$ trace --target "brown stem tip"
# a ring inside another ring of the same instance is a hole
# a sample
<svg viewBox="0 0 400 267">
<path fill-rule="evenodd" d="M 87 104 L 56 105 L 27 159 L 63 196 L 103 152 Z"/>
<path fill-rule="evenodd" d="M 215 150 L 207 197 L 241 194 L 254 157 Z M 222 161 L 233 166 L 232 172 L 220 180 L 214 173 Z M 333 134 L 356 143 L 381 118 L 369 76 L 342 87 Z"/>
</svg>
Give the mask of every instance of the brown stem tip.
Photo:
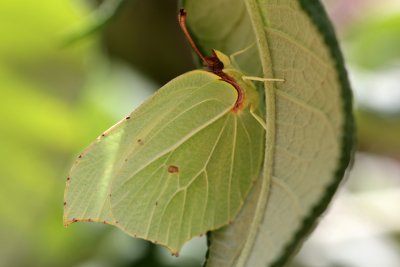
<svg viewBox="0 0 400 267">
<path fill-rule="evenodd" d="M 186 26 L 186 21 L 187 13 L 184 9 L 180 9 L 178 18 L 180 26 L 182 30 L 193 49 L 198 55 L 206 66 L 209 71 L 219 76 L 223 81 L 227 82 L 233 86 L 237 92 L 238 96 L 235 104 L 232 110 L 236 112 L 243 108 L 244 96 L 244 92 L 242 88 L 238 84 L 234 78 L 227 74 L 223 71 L 224 65 L 222 61 L 218 57 L 214 50 L 212 50 L 212 56 L 204 56 L 200 51 L 193 40 Z"/>
</svg>

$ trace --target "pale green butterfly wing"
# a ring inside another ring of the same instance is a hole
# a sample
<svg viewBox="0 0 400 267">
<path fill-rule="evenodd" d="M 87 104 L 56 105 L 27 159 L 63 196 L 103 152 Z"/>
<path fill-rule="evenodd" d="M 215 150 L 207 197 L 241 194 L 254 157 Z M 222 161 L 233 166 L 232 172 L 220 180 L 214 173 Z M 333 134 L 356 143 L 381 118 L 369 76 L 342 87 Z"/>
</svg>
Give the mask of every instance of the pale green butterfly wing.
<svg viewBox="0 0 400 267">
<path fill-rule="evenodd" d="M 237 57 L 239 68 L 253 75 L 268 78 L 285 78 L 285 83 L 265 83 L 266 103 L 266 149 L 263 178 L 259 180 L 234 223 L 210 235 L 210 244 L 207 266 L 282 266 L 295 251 L 318 220 L 318 216 L 324 211 L 343 176 L 350 159 L 353 137 L 353 122 L 351 114 L 351 93 L 342 57 L 330 24 L 323 9 L 318 1 L 300 1 L 296 0 L 274 1 L 184 0 L 183 4 L 188 13 L 188 25 L 203 50 L 214 48 L 231 53 L 242 51 Z M 256 39 L 255 47 L 258 51 L 255 59 L 253 47 L 245 47 Z M 248 65 L 259 64 L 261 72 L 257 72 L 257 67 Z M 235 41 L 244 36 L 241 42 Z"/>
<path fill-rule="evenodd" d="M 67 224 L 77 220 L 81 221 L 88 220 L 113 224 L 108 197 L 115 167 L 114 163 L 121 154 L 120 152 L 127 148 L 120 145 L 123 135 L 126 135 L 126 126 L 131 123 L 131 119 L 141 114 L 140 118 L 141 128 L 163 115 L 170 105 L 177 102 L 185 90 L 190 93 L 194 89 L 198 88 L 202 85 L 207 84 L 216 80 L 215 76 L 202 72 L 193 72 L 186 76 L 177 78 L 160 90 L 148 101 L 142 105 L 130 115 L 112 127 L 102 135 L 79 156 L 72 168 L 69 175 L 65 192 L 65 203 L 64 222 Z M 164 100 L 169 100 L 169 103 L 164 103 Z M 135 144 L 134 139 L 130 145 Z M 137 138 L 136 143 L 141 140 Z"/>
<path fill-rule="evenodd" d="M 161 88 L 151 99 L 147 101 L 124 120 L 104 133 L 98 140 L 85 151 L 72 168 L 65 195 L 65 224 L 76 221 L 98 221 L 113 224 L 133 236 L 143 238 L 168 247 L 176 255 L 182 245 L 192 237 L 223 226 L 232 221 L 240 210 L 253 183 L 259 175 L 263 154 L 263 142 L 264 130 L 247 110 L 236 113 L 231 110 L 238 96 L 232 85 L 220 80 L 216 75 L 203 71 L 193 71 L 180 76 Z"/>
</svg>

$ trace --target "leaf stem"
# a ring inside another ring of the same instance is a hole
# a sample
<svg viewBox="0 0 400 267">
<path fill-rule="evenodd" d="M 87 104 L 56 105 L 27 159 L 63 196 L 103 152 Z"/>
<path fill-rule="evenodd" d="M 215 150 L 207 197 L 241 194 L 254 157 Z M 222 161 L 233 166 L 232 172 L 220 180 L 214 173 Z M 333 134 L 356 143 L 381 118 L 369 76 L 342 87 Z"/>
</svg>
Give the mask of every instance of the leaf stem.
<svg viewBox="0 0 400 267">
<path fill-rule="evenodd" d="M 180 9 L 178 17 L 179 22 L 180 26 L 186 37 L 193 49 L 203 61 L 207 66 L 208 64 L 208 62 L 206 58 L 200 51 L 191 37 L 191 36 L 188 31 L 186 25 L 186 18 L 187 14 L 185 10 L 184 9 Z"/>
<path fill-rule="evenodd" d="M 189 42 L 194 50 L 199 56 L 203 61 L 206 66 L 207 66 L 209 71 L 217 75 L 224 81 L 230 84 L 234 87 L 238 94 L 238 96 L 233 108 L 232 109 L 233 112 L 238 112 L 244 108 L 244 91 L 239 85 L 234 78 L 229 75 L 223 71 L 224 67 L 223 62 L 219 59 L 217 53 L 213 48 L 212 52 L 212 56 L 205 57 L 200 51 L 191 37 L 187 29 L 186 24 L 186 18 L 187 14 L 184 9 L 180 9 L 178 17 L 179 23 L 181 28 Z"/>
</svg>

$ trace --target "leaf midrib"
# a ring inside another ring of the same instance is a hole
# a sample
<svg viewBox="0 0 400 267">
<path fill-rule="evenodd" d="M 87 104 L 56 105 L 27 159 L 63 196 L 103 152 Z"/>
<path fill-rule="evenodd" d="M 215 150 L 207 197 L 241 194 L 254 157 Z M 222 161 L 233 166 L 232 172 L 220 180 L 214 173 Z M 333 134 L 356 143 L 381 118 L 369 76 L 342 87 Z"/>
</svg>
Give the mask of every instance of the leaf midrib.
<svg viewBox="0 0 400 267">
<path fill-rule="evenodd" d="M 276 115 L 275 98 L 275 88 L 273 84 L 265 82 L 264 85 L 265 94 L 266 112 L 265 116 L 267 121 L 265 151 L 262 180 L 260 194 L 258 198 L 256 209 L 254 214 L 254 218 L 250 226 L 249 234 L 243 247 L 242 252 L 236 262 L 236 267 L 245 266 L 247 260 L 250 254 L 256 238 L 258 226 L 261 224 L 264 212 L 267 204 L 272 176 L 272 172 L 274 164 L 275 140 L 276 129 L 275 128 Z M 266 26 L 263 21 L 262 14 L 260 14 L 260 9 L 256 0 L 244 0 L 254 33 L 261 62 L 264 78 L 274 78 L 274 74 L 271 67 L 271 58 L 269 46 L 264 29 Z"/>
</svg>

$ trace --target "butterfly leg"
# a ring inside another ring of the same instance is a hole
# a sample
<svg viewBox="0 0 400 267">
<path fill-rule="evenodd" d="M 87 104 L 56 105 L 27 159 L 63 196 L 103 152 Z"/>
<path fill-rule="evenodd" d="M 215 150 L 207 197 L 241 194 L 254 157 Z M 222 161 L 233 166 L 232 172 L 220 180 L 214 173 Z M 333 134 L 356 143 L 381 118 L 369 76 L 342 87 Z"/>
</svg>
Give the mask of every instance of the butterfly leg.
<svg viewBox="0 0 400 267">
<path fill-rule="evenodd" d="M 236 57 L 246 52 L 250 49 L 255 45 L 255 42 L 252 43 L 244 48 L 240 50 L 233 53 L 234 54 L 229 55 L 230 60 L 233 66 L 238 67 L 238 65 L 236 61 Z"/>
</svg>

